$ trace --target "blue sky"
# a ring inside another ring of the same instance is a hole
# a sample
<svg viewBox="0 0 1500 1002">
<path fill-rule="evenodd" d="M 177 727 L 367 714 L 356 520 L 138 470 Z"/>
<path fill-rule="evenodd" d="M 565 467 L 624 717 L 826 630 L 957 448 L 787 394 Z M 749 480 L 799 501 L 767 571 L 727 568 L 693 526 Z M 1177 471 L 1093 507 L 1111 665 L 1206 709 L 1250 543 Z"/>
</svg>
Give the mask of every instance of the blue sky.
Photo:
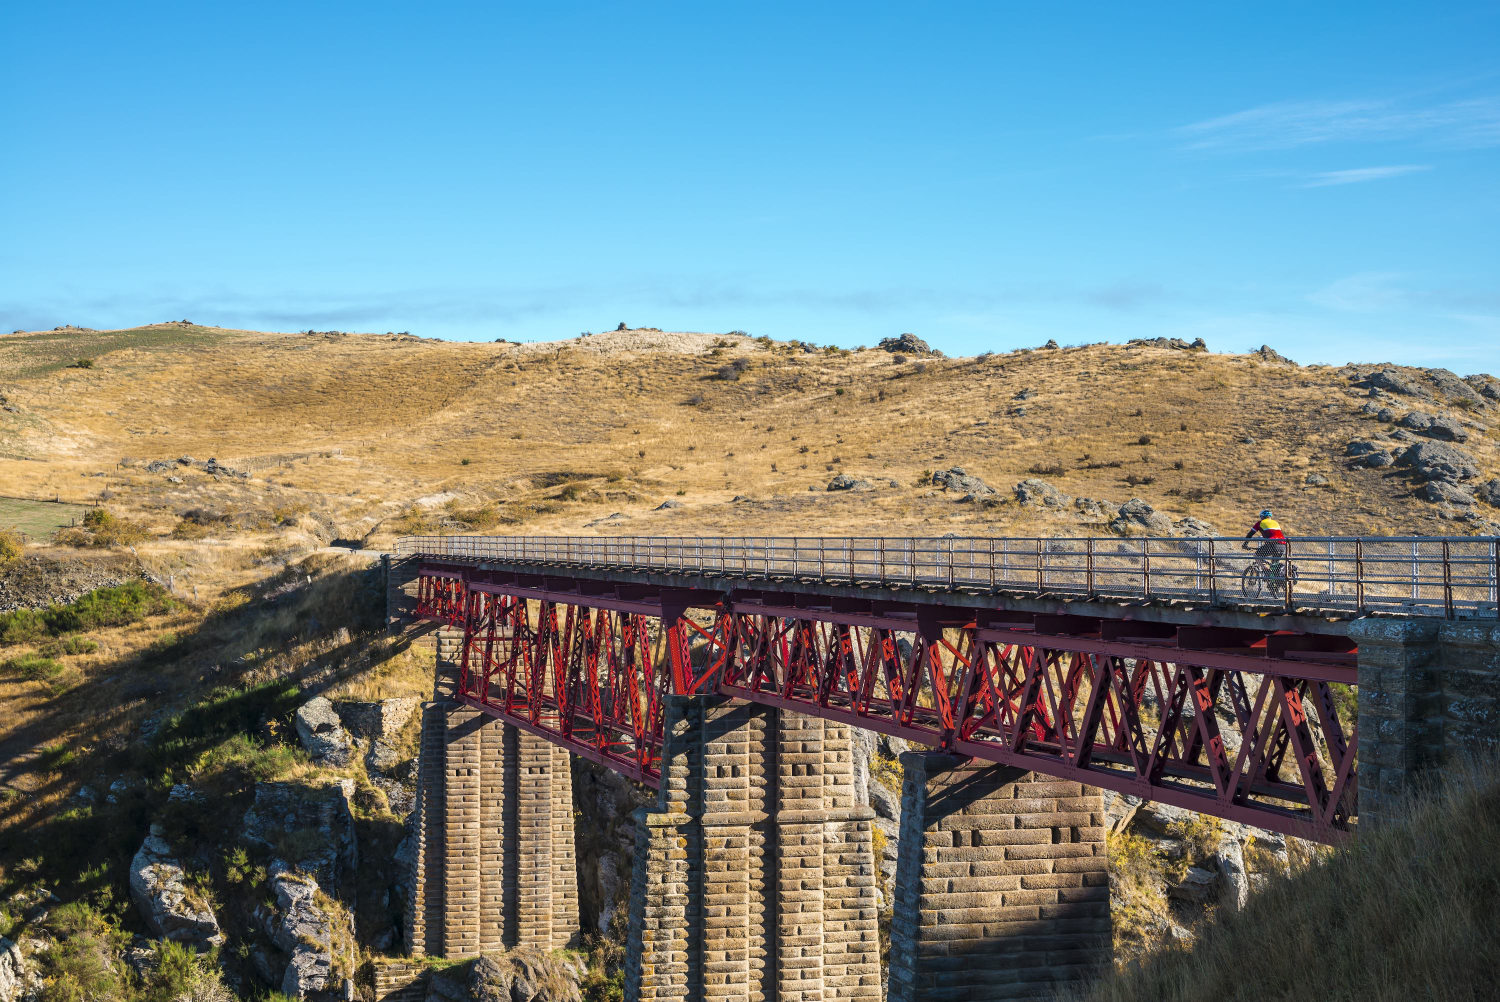
<svg viewBox="0 0 1500 1002">
<path fill-rule="evenodd" d="M 852 346 L 910 330 L 953 354 L 1156 335 L 1203 337 L 1218 351 L 1269 344 L 1303 363 L 1384 360 L 1500 372 L 1500 4 L 889 4 L 865 3 L 240 4 L 9 3 L 0 12 L 0 323 L 5 330 L 73 324 L 106 328 L 170 319 L 252 328 L 394 330 L 458 339 L 550 339 L 627 324 L 747 332 Z"/>
</svg>

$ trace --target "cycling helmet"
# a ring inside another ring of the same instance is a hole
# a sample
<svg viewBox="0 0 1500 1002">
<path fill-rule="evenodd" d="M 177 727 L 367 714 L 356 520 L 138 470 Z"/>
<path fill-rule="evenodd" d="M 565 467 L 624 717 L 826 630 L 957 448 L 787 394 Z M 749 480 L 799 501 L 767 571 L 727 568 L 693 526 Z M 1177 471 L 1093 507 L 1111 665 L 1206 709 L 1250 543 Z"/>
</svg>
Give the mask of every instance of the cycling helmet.
<svg viewBox="0 0 1500 1002">
<path fill-rule="evenodd" d="M 1260 512 L 1260 518 L 1269 518 L 1273 516 L 1272 509 L 1265 509 Z"/>
</svg>

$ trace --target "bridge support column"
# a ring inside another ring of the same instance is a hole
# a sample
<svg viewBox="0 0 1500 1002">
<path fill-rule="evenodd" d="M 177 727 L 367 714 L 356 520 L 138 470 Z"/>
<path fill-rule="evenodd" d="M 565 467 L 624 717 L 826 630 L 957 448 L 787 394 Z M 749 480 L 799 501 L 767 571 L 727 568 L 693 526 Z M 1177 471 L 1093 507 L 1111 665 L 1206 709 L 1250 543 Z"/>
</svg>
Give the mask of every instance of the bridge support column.
<svg viewBox="0 0 1500 1002">
<path fill-rule="evenodd" d="M 569 752 L 480 712 L 446 701 L 424 704 L 415 825 L 416 844 L 407 931 L 409 952 L 459 958 L 518 945 L 532 945 L 549 950 L 572 945 L 580 933 Z"/>
<path fill-rule="evenodd" d="M 1358 825 L 1378 825 L 1388 819 L 1420 775 L 1458 756 L 1491 754 L 1500 749 L 1500 628 L 1491 623 L 1369 618 L 1350 623 L 1350 636 L 1358 645 L 1359 710 Z"/>
<path fill-rule="evenodd" d="M 879 1001 L 881 992 L 871 811 L 855 806 L 848 726 L 747 703 L 707 698 L 669 698 L 658 807 L 638 812 L 636 867 L 633 874 L 626 995 L 629 1000 L 698 998 L 742 1002 L 772 998 L 787 1002 Z"/>
<path fill-rule="evenodd" d="M 889 1002 L 958 998 L 978 1001 L 1050 998 L 1062 984 L 1083 980 L 1109 962 L 1112 950 L 1103 802 L 1098 790 L 1018 769 L 982 763 L 943 753 L 908 752 L 901 756 L 905 774 L 890 957 Z"/>
</svg>

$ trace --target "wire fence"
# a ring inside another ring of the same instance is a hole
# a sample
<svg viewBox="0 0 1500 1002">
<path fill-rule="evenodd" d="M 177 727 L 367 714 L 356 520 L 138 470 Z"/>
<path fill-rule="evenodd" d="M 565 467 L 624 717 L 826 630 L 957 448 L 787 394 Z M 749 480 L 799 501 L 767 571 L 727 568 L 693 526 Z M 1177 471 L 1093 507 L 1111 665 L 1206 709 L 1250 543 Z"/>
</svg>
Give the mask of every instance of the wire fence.
<svg viewBox="0 0 1500 1002">
<path fill-rule="evenodd" d="M 573 566 L 747 579 L 825 581 L 829 583 L 1184 604 L 1351 615 L 1372 613 L 1451 618 L 1496 618 L 1500 613 L 1500 541 L 1495 537 L 1308 537 L 1291 539 L 1274 558 L 1259 554 L 1238 538 L 572 537 L 415 536 L 398 539 L 397 554 L 463 561 Z"/>
</svg>

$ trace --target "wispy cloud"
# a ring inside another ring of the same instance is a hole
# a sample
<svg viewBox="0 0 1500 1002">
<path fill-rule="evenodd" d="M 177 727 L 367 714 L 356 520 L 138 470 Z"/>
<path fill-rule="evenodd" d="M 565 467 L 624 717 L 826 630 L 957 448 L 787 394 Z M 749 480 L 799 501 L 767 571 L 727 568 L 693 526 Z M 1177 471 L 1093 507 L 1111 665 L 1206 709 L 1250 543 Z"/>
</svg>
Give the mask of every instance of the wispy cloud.
<svg viewBox="0 0 1500 1002">
<path fill-rule="evenodd" d="M 1259 106 L 1178 127 L 1176 133 L 1189 148 L 1227 152 L 1284 149 L 1318 144 L 1417 141 L 1441 147 L 1480 148 L 1500 145 L 1500 95 L 1479 97 L 1424 104 L 1398 99 L 1374 100 L 1315 100 L 1279 102 Z"/>
<path fill-rule="evenodd" d="M 1380 166 L 1320 172 L 1310 175 L 1300 187 L 1308 188 L 1347 185 L 1387 179 L 1432 170 L 1432 165 L 1409 165 Z"/>
</svg>

